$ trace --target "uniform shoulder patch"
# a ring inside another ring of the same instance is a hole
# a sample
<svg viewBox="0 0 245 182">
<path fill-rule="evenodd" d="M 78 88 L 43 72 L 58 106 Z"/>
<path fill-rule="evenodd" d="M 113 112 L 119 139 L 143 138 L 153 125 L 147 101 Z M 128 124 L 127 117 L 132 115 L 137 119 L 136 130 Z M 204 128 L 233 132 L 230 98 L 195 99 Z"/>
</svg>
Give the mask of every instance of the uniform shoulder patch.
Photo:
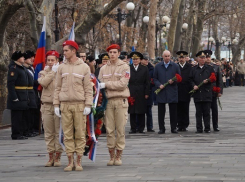
<svg viewBox="0 0 245 182">
<path fill-rule="evenodd" d="M 126 76 L 124 77 L 129 79 L 130 77 L 130 72 L 128 71 L 126 71 L 125 75 Z"/>
</svg>

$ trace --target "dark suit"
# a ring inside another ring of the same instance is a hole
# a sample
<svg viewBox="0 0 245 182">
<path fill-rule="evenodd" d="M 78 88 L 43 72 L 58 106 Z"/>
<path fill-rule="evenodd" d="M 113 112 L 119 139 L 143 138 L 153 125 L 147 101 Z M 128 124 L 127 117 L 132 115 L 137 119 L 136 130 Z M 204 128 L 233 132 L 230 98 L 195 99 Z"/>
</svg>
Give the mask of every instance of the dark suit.
<svg viewBox="0 0 245 182">
<path fill-rule="evenodd" d="M 128 111 L 130 114 L 130 119 L 131 129 L 132 131 L 136 131 L 136 118 L 137 116 L 138 126 L 138 130 L 142 133 L 145 127 L 145 114 L 147 110 L 147 100 L 145 99 L 145 95 L 149 96 L 150 86 L 148 69 L 146 66 L 140 65 L 138 66 L 137 71 L 135 69 L 133 65 L 130 65 L 130 77 L 129 84 L 130 96 L 134 98 L 135 100 L 134 105 L 129 105 Z"/>
<path fill-rule="evenodd" d="M 203 84 L 193 95 L 194 100 L 196 108 L 196 125 L 197 131 L 203 132 L 202 120 L 203 118 L 205 127 L 204 130 L 206 131 L 210 131 L 210 110 L 212 99 L 212 83 L 208 82 L 207 84 Z M 215 73 L 212 67 L 208 65 L 205 64 L 201 69 L 198 65 L 192 68 L 190 75 L 190 80 L 192 87 L 192 89 L 195 85 L 197 86 L 206 79 L 210 78 L 211 73 Z"/>
<path fill-rule="evenodd" d="M 182 82 L 178 83 L 178 98 L 177 111 L 178 113 L 177 118 L 177 122 L 179 131 L 183 130 L 181 129 L 186 129 L 189 125 L 189 110 L 190 100 L 190 96 L 189 92 L 191 91 L 191 85 L 189 79 L 189 75 L 191 71 L 192 67 L 192 65 L 186 62 L 183 68 L 182 68 L 180 64 L 179 65 L 181 73 L 182 78 Z"/>
<path fill-rule="evenodd" d="M 7 108 L 11 110 L 11 125 L 12 133 L 11 137 L 14 139 L 22 136 L 23 134 L 23 126 L 22 119 L 24 111 L 28 109 L 28 92 L 26 88 L 28 85 L 28 79 L 27 70 L 17 62 L 11 61 L 9 68 L 7 79 L 8 96 L 7 103 Z M 18 100 L 19 101 L 15 101 L 13 100 Z"/>
</svg>

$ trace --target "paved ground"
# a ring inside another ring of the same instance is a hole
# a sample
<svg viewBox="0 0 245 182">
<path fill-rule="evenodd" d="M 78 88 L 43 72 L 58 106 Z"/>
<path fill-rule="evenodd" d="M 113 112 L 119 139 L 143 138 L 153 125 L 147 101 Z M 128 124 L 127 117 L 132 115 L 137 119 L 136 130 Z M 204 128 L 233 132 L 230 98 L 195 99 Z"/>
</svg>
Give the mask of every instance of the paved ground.
<svg viewBox="0 0 245 182">
<path fill-rule="evenodd" d="M 123 165 L 118 167 L 111 167 L 105 166 L 109 158 L 106 146 L 106 140 L 105 136 L 100 136 L 96 162 L 92 162 L 86 157 L 83 158 L 83 163 L 84 171 L 80 172 L 62 172 L 68 160 L 63 153 L 62 158 L 62 167 L 45 168 L 44 165 L 47 161 L 47 157 L 43 135 L 23 141 L 12 141 L 10 138 L 10 129 L 0 130 L 0 181 L 4 181 L 15 182 L 13 181 L 37 182 L 46 181 L 44 182 L 91 181 L 170 181 L 189 182 L 196 181 L 200 182 L 209 181 L 219 182 L 238 181 L 245 181 L 245 137 L 244 133 L 245 107 L 245 87 L 234 87 L 225 89 L 225 93 L 221 99 L 223 110 L 219 113 L 220 132 L 212 132 L 209 134 L 195 134 L 195 122 L 193 101 L 191 104 L 190 114 L 191 122 L 188 132 L 177 134 L 171 134 L 169 127 L 169 117 L 167 114 L 167 130 L 165 135 L 152 134 L 138 135 L 128 135 L 129 123 L 127 123 L 126 148 L 123 155 Z M 154 128 L 158 129 L 157 120 L 157 107 L 154 105 Z"/>
</svg>

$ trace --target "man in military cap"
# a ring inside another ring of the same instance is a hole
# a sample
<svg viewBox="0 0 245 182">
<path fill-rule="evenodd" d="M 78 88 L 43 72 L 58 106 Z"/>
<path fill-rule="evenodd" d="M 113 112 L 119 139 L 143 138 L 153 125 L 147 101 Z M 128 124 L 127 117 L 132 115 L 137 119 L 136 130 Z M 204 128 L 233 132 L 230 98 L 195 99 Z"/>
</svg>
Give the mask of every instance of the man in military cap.
<svg viewBox="0 0 245 182">
<path fill-rule="evenodd" d="M 138 125 L 138 129 L 139 133 L 144 133 L 145 123 L 145 115 L 147 111 L 147 99 L 149 98 L 150 84 L 148 68 L 147 67 L 140 64 L 141 60 L 143 59 L 143 55 L 139 52 L 134 51 L 129 54 L 129 58 L 132 58 L 133 62 L 133 63 L 130 67 L 130 72 L 131 74 L 129 82 L 130 97 L 132 97 L 134 101 L 134 103 L 130 104 L 129 107 L 128 111 L 130 114 L 130 121 L 131 129 L 130 134 L 136 133 L 137 123 Z"/>
<path fill-rule="evenodd" d="M 153 129 L 153 123 L 152 110 L 153 102 L 154 86 L 155 86 L 154 81 L 154 67 L 149 61 L 149 54 L 147 53 L 143 53 L 143 60 L 142 58 L 141 63 L 142 65 L 147 67 L 148 68 L 149 78 L 149 84 L 150 82 L 149 91 L 149 96 L 147 100 L 147 110 L 146 114 L 147 118 L 146 120 L 147 132 L 156 132 Z"/>
<path fill-rule="evenodd" d="M 7 109 L 11 109 L 11 126 L 12 134 L 11 136 L 13 140 L 20 140 L 27 139 L 27 137 L 23 136 L 23 119 L 24 111 L 28 109 L 28 78 L 27 71 L 25 67 L 23 67 L 24 59 L 24 55 L 20 52 L 22 51 L 17 51 L 12 54 L 11 60 L 12 59 L 9 65 L 9 69 L 7 79 L 8 96 L 7 101 Z"/>
<path fill-rule="evenodd" d="M 177 121 L 178 131 L 187 131 L 187 129 L 189 125 L 189 111 L 190 99 L 190 95 L 189 93 L 191 89 L 191 85 L 189 79 L 189 75 L 191 71 L 192 67 L 193 66 L 186 61 L 186 57 L 188 56 L 188 52 L 184 51 L 179 51 L 176 53 L 178 58 L 178 63 L 181 73 L 182 80 L 179 84 L 178 82 L 178 96 L 177 113 L 178 113 L 177 117 Z"/>
<path fill-rule="evenodd" d="M 91 81 L 90 82 L 91 76 L 90 78 L 91 73 L 88 65 L 83 62 L 85 61 L 75 56 L 78 49 L 78 45 L 75 41 L 68 40 L 63 43 L 63 47 L 64 55 L 66 59 L 62 65 L 60 65 L 57 71 L 56 78 L 55 83 L 56 81 L 54 96 L 54 102 L 53 100 L 55 114 L 62 118 L 62 126 L 64 134 L 64 141 L 67 155 L 69 163 L 68 164 L 64 171 L 72 171 L 75 162 L 75 171 L 82 171 L 83 169 L 81 165 L 81 162 L 86 142 L 85 134 L 86 130 L 86 115 L 90 114 L 93 98 L 92 93 L 93 93 Z M 77 158 L 74 163 L 74 153 L 76 153 Z"/>
<path fill-rule="evenodd" d="M 196 109 L 196 129 L 197 129 L 196 133 L 203 133 L 203 129 L 202 120 L 203 118 L 204 124 L 204 130 L 206 133 L 210 133 L 210 110 L 212 99 L 212 83 L 208 80 L 211 75 L 211 73 L 215 73 L 212 67 L 206 64 L 205 65 L 206 55 L 205 51 L 199 51 L 196 55 L 198 63 L 198 65 L 194 66 L 191 71 L 190 75 L 190 79 L 191 85 L 195 92 L 193 95 L 195 105 Z M 203 82 L 204 83 L 199 89 L 198 85 Z"/>
<path fill-rule="evenodd" d="M 25 125 L 24 136 L 29 137 L 33 137 L 37 135 L 36 133 L 33 133 L 35 117 L 35 110 L 37 107 L 37 101 L 35 93 L 33 88 L 34 86 L 34 70 L 32 66 L 33 62 L 32 61 L 32 56 L 31 52 L 25 52 L 24 55 L 25 60 L 23 66 L 26 68 L 28 77 L 28 86 L 27 91 L 28 89 L 28 94 L 29 104 L 28 102 L 29 109 L 25 111 L 24 112 L 23 123 L 24 121 Z"/>
<path fill-rule="evenodd" d="M 98 79 L 101 81 L 100 86 L 101 88 L 105 88 L 107 99 L 108 97 L 108 102 L 105 114 L 105 123 L 107 134 L 107 145 L 110 155 L 110 159 L 107 165 L 110 166 L 114 165 L 118 166 L 122 164 L 122 160 L 121 159 L 123 151 L 125 147 L 125 126 L 127 122 L 128 112 L 128 102 L 127 98 L 130 96 L 128 87 L 128 83 L 130 78 L 130 69 L 128 65 L 124 62 L 118 59 L 120 52 L 120 45 L 114 44 L 107 48 L 108 56 L 109 54 L 110 60 L 101 68 Z M 115 132 L 117 132 L 117 139 L 115 136 Z M 116 156 L 115 153 L 115 148 L 116 150 Z"/>
<path fill-rule="evenodd" d="M 212 116 L 213 130 L 218 132 L 219 130 L 220 132 L 218 125 L 218 109 L 217 98 L 222 96 L 223 90 L 223 84 L 222 75 L 221 71 L 220 66 L 217 65 L 211 62 L 211 58 L 212 52 L 211 50 L 205 50 L 206 56 L 206 64 L 211 66 L 212 67 L 213 67 L 216 77 L 216 81 L 212 83 L 212 87 L 219 87 L 221 91 L 220 93 L 214 93 L 213 91 L 212 98 L 211 106 Z"/>
<path fill-rule="evenodd" d="M 95 71 L 95 76 L 98 77 L 100 69 L 102 66 L 106 65 L 109 59 L 109 57 L 108 53 L 101 53 L 103 54 L 99 55 L 99 59 L 97 64 L 99 64 L 99 65 Z"/>
</svg>

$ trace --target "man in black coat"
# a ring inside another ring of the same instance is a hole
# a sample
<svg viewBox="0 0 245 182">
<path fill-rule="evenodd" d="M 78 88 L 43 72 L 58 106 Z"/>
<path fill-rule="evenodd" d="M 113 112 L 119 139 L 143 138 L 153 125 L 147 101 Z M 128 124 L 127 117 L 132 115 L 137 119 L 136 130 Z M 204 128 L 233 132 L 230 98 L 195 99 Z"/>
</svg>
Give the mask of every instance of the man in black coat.
<svg viewBox="0 0 245 182">
<path fill-rule="evenodd" d="M 150 85 L 149 96 L 147 100 L 147 110 L 146 114 L 147 118 L 146 120 L 147 132 L 156 132 L 153 129 L 153 119 L 152 114 L 153 98 L 153 89 L 155 85 L 154 84 L 154 69 L 153 65 L 149 62 L 149 57 L 148 53 L 144 53 L 143 56 L 143 60 L 142 58 L 141 63 L 142 65 L 147 67 L 148 69 L 149 75 L 149 79 Z"/>
<path fill-rule="evenodd" d="M 182 80 L 182 82 L 178 83 L 178 95 L 177 114 L 178 112 L 177 119 L 177 123 L 178 131 L 187 131 L 187 129 L 189 125 L 189 110 L 190 100 L 190 96 L 189 92 L 191 91 L 191 85 L 189 79 L 189 75 L 191 71 L 192 67 L 192 65 L 187 62 L 186 57 L 188 56 L 188 52 L 184 51 L 179 51 L 176 53 L 178 57 L 178 64 L 180 68 Z"/>
<path fill-rule="evenodd" d="M 204 121 L 204 130 L 206 133 L 210 133 L 210 110 L 212 99 L 212 83 L 208 80 L 211 75 L 211 73 L 215 73 L 212 67 L 208 65 L 205 64 L 206 56 L 205 51 L 201 51 L 196 54 L 196 56 L 198 61 L 198 65 L 194 66 L 191 71 L 190 76 L 190 80 L 192 87 L 195 91 L 193 95 L 195 105 L 196 109 L 196 129 L 197 129 L 196 133 L 202 133 L 203 131 L 202 118 Z M 199 89 L 198 85 L 203 82 L 204 83 Z"/>
<path fill-rule="evenodd" d="M 212 51 L 210 50 L 205 50 L 206 56 L 206 64 L 212 66 L 212 67 L 214 70 L 216 77 L 216 82 L 213 82 L 212 85 L 214 87 L 219 87 L 221 91 L 220 93 L 214 93 L 213 91 L 211 106 L 212 116 L 213 130 L 218 132 L 219 131 L 220 131 L 218 127 L 218 111 L 217 98 L 222 96 L 223 90 L 223 84 L 222 75 L 221 71 L 220 66 L 217 65 L 213 63 L 211 63 L 211 59 Z"/>
<path fill-rule="evenodd" d="M 24 111 L 24 115 L 23 120 L 25 129 L 24 130 L 24 136 L 29 137 L 33 137 L 37 135 L 34 131 L 35 114 L 35 110 L 37 107 L 37 99 L 33 88 L 34 84 L 34 70 L 32 66 L 32 62 L 31 60 L 32 56 L 33 55 L 28 52 L 25 52 L 24 55 L 25 60 L 23 66 L 26 68 L 28 77 L 28 89 L 27 87 L 28 92 L 28 96 L 29 104 L 28 103 L 29 109 Z"/>
<path fill-rule="evenodd" d="M 130 97 L 131 97 L 136 101 L 132 102 L 129 102 L 129 107 L 128 111 L 130 114 L 130 119 L 131 129 L 130 134 L 136 133 L 136 119 L 138 122 L 138 129 L 139 133 L 144 133 L 145 123 L 145 115 L 147 107 L 147 100 L 149 96 L 149 86 L 150 86 L 148 69 L 147 67 L 140 64 L 140 62 L 143 58 L 142 54 L 138 52 L 131 52 L 128 58 L 132 58 L 133 62 L 133 63 L 130 67 L 130 78 L 129 83 Z"/>
<path fill-rule="evenodd" d="M 7 109 L 11 109 L 11 126 L 12 134 L 11 136 L 13 140 L 20 140 L 27 139 L 27 138 L 23 136 L 23 124 L 22 119 L 24 111 L 28 109 L 28 93 L 27 89 L 28 85 L 28 77 L 26 69 L 22 65 L 24 62 L 24 57 L 21 51 L 17 51 L 12 54 L 12 55 L 7 78 L 8 97 L 7 100 Z"/>
</svg>

